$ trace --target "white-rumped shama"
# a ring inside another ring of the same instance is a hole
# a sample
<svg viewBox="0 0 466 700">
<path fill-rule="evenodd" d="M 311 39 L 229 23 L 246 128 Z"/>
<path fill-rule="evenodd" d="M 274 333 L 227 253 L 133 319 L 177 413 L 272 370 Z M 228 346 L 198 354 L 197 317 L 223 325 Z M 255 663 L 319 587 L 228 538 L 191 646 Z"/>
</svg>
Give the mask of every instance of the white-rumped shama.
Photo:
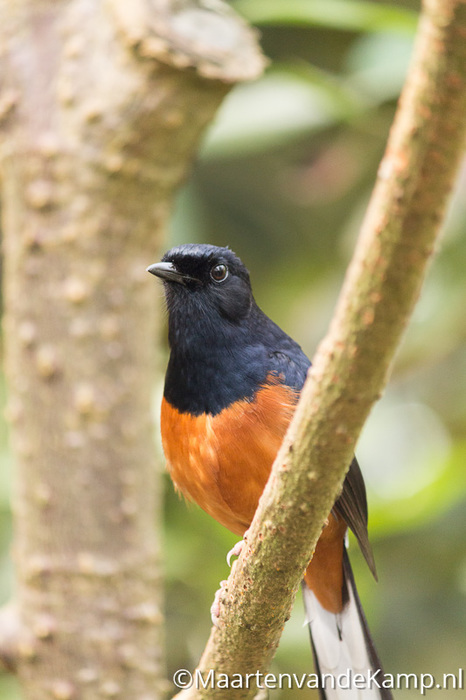
<svg viewBox="0 0 466 700">
<path fill-rule="evenodd" d="M 253 297 L 248 270 L 232 250 L 209 245 L 188 244 L 174 248 L 165 254 L 161 262 L 149 266 L 148 271 L 163 280 L 168 313 L 170 355 L 165 381 L 161 415 L 162 441 L 169 471 L 176 488 L 230 530 L 242 537 L 249 526 L 303 386 L 310 363 L 298 344 L 261 311 Z M 310 627 L 316 670 L 319 674 L 367 673 L 381 668 L 358 597 L 345 545 L 347 527 L 353 531 L 370 569 L 375 576 L 375 566 L 367 530 L 367 506 L 364 482 L 357 461 L 353 458 L 340 496 L 335 503 L 305 574 L 303 585 L 305 608 Z M 371 688 L 334 688 L 327 682 L 320 692 L 324 700 L 391 700 L 392 692 L 373 683 Z M 376 677 L 379 685 L 384 679 L 381 671 Z"/>
</svg>

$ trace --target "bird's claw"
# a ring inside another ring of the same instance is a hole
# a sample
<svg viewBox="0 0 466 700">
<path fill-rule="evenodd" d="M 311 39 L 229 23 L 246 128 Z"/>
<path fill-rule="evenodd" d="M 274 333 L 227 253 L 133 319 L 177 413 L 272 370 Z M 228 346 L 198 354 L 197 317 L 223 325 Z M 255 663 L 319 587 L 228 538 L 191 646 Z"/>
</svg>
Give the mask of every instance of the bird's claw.
<svg viewBox="0 0 466 700">
<path fill-rule="evenodd" d="M 216 592 L 210 610 L 212 622 L 216 627 L 220 627 L 220 602 L 227 585 L 227 580 L 220 581 L 220 587 Z M 245 544 L 248 532 L 246 531 L 242 540 L 237 542 L 231 550 L 227 554 L 226 558 L 228 566 L 231 567 L 231 561 L 232 557 L 238 557 L 241 553 Z"/>
<path fill-rule="evenodd" d="M 226 558 L 227 563 L 230 568 L 232 566 L 231 561 L 232 557 L 238 557 L 241 553 L 242 550 L 244 546 L 244 540 L 241 540 L 236 543 L 232 549 L 227 553 Z"/>
<path fill-rule="evenodd" d="M 243 539 L 237 542 L 233 547 L 227 554 L 226 559 L 228 566 L 231 567 L 231 560 L 233 556 L 238 557 L 241 553 L 243 549 L 245 543 L 247 539 L 248 529 L 244 534 Z"/>
<path fill-rule="evenodd" d="M 213 602 L 210 609 L 211 617 L 212 622 L 214 626 L 219 627 L 220 617 L 220 604 L 221 598 L 225 590 L 227 583 L 226 579 L 220 582 L 220 588 L 216 591 Z"/>
</svg>

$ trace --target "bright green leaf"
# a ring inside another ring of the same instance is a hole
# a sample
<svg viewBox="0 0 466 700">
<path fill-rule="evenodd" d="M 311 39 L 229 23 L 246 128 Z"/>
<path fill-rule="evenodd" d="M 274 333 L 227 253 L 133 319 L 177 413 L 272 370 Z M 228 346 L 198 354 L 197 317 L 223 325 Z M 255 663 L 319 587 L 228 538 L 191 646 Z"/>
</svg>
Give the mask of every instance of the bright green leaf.
<svg viewBox="0 0 466 700">
<path fill-rule="evenodd" d="M 350 31 L 365 32 L 381 31 L 390 32 L 405 32 L 414 33 L 417 23 L 417 14 L 405 8 L 373 3 L 362 0 L 285 0 L 238 0 L 234 5 L 235 9 L 252 23 L 266 25 L 290 25 L 304 27 L 318 27 Z"/>
</svg>

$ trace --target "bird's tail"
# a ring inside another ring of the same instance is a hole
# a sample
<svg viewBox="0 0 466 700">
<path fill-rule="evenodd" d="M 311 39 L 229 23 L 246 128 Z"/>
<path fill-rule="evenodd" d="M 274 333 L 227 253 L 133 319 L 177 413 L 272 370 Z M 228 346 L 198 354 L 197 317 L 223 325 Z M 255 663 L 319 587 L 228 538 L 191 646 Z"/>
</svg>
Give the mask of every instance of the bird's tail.
<svg viewBox="0 0 466 700">
<path fill-rule="evenodd" d="M 303 582 L 303 595 L 307 621 L 309 625 L 316 672 L 320 680 L 320 692 L 321 700 L 394 700 L 390 689 L 382 687 L 384 676 L 383 670 L 372 640 L 357 592 L 347 553 L 345 548 L 343 558 L 343 563 L 347 592 L 345 605 L 341 613 L 335 614 L 324 609 L 308 586 Z"/>
</svg>

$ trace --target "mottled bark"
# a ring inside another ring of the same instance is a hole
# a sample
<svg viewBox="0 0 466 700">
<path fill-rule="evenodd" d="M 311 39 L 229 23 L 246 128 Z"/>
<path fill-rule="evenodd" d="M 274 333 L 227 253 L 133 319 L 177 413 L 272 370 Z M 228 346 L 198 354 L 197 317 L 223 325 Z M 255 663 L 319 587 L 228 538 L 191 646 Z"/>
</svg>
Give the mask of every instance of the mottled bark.
<svg viewBox="0 0 466 700">
<path fill-rule="evenodd" d="M 0 161 L 3 184 L 5 335 L 10 422 L 16 467 L 14 560 L 17 574 L 17 608 L 22 631 L 14 644 L 10 636 L 3 658 L 17 669 L 25 698 L 32 700 L 117 698 L 145 700 L 161 697 L 163 667 L 160 571 L 157 531 L 159 505 L 150 405 L 155 363 L 156 297 L 144 268 L 158 256 L 174 191 L 184 177 L 204 129 L 232 82 L 257 75 L 263 66 L 252 32 L 220 3 L 175 2 L 72 0 L 68 2 L 21 0 L 1 3 Z"/>
<path fill-rule="evenodd" d="M 444 215 L 448 198 L 464 147 L 466 126 L 466 3 L 462 0 L 425 0 L 414 56 L 385 155 L 378 173 L 378 180 L 329 333 L 318 350 L 291 425 L 258 508 L 242 554 L 231 575 L 224 595 L 219 628 L 214 628 L 199 666 L 206 679 L 210 669 L 229 675 L 265 672 L 275 651 L 293 599 L 324 522 L 338 494 L 365 419 L 384 386 L 395 351 L 419 293 Z M 196 689 L 194 685 L 178 694 L 179 698 L 225 697 L 225 688 Z M 247 698 L 255 695 L 254 681 L 251 690 L 237 682 L 228 692 L 228 698 Z"/>
</svg>

